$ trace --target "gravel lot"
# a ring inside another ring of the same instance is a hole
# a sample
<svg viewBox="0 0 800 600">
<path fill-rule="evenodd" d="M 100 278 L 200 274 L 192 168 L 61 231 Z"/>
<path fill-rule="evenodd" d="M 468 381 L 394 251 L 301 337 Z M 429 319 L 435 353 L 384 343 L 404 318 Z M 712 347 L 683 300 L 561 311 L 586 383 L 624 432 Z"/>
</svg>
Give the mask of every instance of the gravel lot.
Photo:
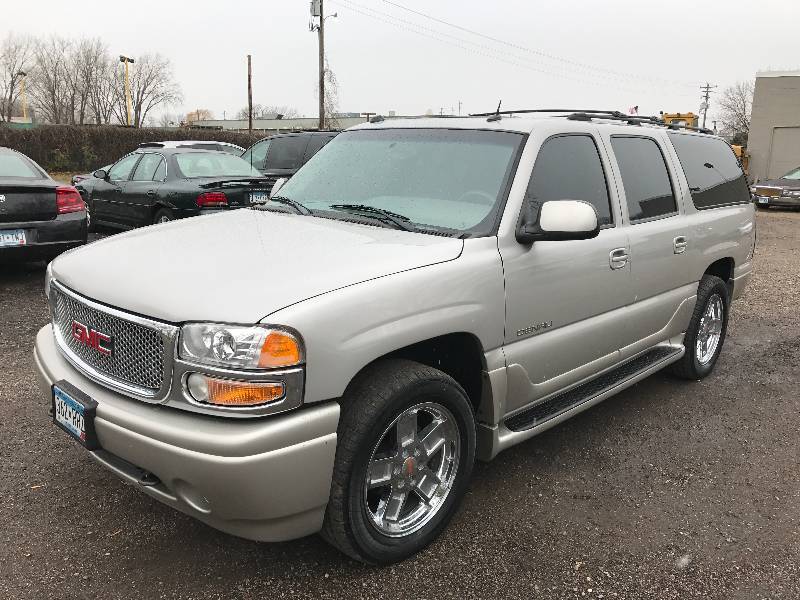
<svg viewBox="0 0 800 600">
<path fill-rule="evenodd" d="M 412 598 L 514 597 L 537 598 L 718 598 L 727 600 L 800 597 L 800 483 L 798 473 L 800 328 L 798 328 L 800 213 L 771 212 L 758 214 L 757 271 L 745 297 L 736 304 L 725 349 L 714 375 L 699 383 L 680 382 L 660 373 L 539 437 L 503 453 L 491 464 L 479 464 L 466 503 L 442 538 L 419 556 L 392 568 L 372 569 L 346 559 L 316 537 L 275 545 L 253 543 L 219 533 L 152 500 L 108 474 L 49 421 L 47 401 L 36 388 L 30 351 L 35 333 L 48 319 L 42 288 L 43 266 L 0 267 L 0 465 L 0 598 Z"/>
</svg>

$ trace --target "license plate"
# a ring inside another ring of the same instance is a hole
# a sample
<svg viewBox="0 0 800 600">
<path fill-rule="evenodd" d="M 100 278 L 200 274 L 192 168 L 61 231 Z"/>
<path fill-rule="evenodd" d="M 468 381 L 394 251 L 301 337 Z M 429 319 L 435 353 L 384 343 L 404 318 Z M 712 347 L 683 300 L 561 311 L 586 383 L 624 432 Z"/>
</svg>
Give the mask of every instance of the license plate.
<svg viewBox="0 0 800 600">
<path fill-rule="evenodd" d="M 0 247 L 17 246 L 21 246 L 26 245 L 26 238 L 24 230 L 18 229 L 20 230 L 0 230 Z"/>
<path fill-rule="evenodd" d="M 66 381 L 60 381 L 52 385 L 52 411 L 54 423 L 89 450 L 93 450 L 99 447 L 96 436 L 94 425 L 94 421 L 97 403 L 85 394 Z"/>
<path fill-rule="evenodd" d="M 761 204 L 768 204 L 770 199 L 761 197 L 759 198 L 758 199 L 758 203 Z"/>
<path fill-rule="evenodd" d="M 268 202 L 269 196 L 268 192 L 264 191 L 255 191 L 250 193 L 250 200 L 251 204 L 263 204 Z"/>
</svg>

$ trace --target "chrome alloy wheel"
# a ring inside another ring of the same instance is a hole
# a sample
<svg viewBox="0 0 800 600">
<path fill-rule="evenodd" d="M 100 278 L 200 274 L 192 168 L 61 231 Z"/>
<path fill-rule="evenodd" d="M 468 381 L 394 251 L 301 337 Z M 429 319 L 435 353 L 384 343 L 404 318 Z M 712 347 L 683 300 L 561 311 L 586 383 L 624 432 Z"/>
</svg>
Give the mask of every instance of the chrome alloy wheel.
<svg viewBox="0 0 800 600">
<path fill-rule="evenodd" d="M 713 294 L 709 299 L 699 325 L 698 332 L 696 339 L 696 359 L 702 366 L 711 361 L 718 347 L 721 338 L 724 314 L 724 306 L 721 297 L 717 294 Z"/>
<path fill-rule="evenodd" d="M 157 222 L 160 223 L 167 223 L 171 221 L 172 219 L 167 215 L 161 215 Z"/>
<path fill-rule="evenodd" d="M 461 448 L 459 427 L 452 413 L 440 403 L 426 402 L 408 408 L 389 425 L 374 448 L 369 462 L 364 488 L 365 507 L 369 522 L 382 534 L 392 537 L 406 536 L 422 528 L 437 514 L 453 487 L 458 470 Z"/>
</svg>

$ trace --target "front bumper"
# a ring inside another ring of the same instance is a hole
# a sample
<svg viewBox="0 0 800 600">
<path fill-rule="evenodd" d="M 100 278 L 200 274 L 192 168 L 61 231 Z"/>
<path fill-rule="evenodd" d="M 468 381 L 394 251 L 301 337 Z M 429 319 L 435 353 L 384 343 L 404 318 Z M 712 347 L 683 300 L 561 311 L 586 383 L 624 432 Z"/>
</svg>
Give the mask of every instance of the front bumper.
<svg viewBox="0 0 800 600">
<path fill-rule="evenodd" d="M 262 541 L 281 541 L 305 536 L 320 531 L 329 496 L 336 441 L 339 407 L 334 401 L 280 415 L 259 419 L 235 420 L 189 413 L 164 406 L 142 403 L 112 391 L 86 378 L 67 362 L 56 347 L 51 325 L 46 325 L 37 334 L 34 356 L 39 383 L 49 402 L 52 383 L 65 379 L 98 401 L 95 426 L 101 449 L 90 453 L 101 464 L 152 497 L 215 528 L 244 538 Z M 157 481 L 144 477 L 145 473 L 156 475 Z"/>
<path fill-rule="evenodd" d="M 794 207 L 800 208 L 800 197 L 772 196 L 766 196 L 754 195 L 754 201 L 757 206 L 769 206 L 789 208 Z"/>
</svg>

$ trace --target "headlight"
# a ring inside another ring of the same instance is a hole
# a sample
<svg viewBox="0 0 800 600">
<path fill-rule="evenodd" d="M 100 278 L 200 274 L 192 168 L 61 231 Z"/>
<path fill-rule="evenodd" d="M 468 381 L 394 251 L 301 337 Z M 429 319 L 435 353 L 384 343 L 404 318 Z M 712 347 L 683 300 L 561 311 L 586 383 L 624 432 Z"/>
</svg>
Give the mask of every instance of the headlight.
<svg viewBox="0 0 800 600">
<path fill-rule="evenodd" d="M 180 358 L 203 364 L 243 370 L 267 369 L 293 366 L 304 362 L 304 351 L 300 337 L 288 331 L 259 325 L 247 326 L 207 323 L 192 323 L 182 326 L 180 334 L 179 354 Z"/>
<path fill-rule="evenodd" d="M 49 300 L 50 294 L 50 286 L 52 278 L 52 261 L 47 266 L 45 274 L 44 285 L 44 291 L 45 295 Z"/>
</svg>

